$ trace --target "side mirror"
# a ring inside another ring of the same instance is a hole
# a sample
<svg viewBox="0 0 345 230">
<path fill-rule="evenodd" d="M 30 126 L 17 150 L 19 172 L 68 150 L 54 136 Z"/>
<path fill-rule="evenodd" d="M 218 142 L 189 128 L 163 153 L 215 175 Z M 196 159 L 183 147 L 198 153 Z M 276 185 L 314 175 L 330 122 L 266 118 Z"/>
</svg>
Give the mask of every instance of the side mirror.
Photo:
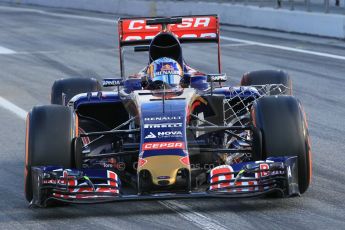
<svg viewBox="0 0 345 230">
<path fill-rule="evenodd" d="M 227 80 L 227 76 L 224 72 L 224 74 L 208 74 L 207 77 L 207 82 L 212 82 L 210 83 L 216 82 L 220 83 L 228 81 Z"/>
<path fill-rule="evenodd" d="M 219 86 L 222 87 L 222 83 L 227 81 L 227 76 L 224 72 L 224 74 L 208 74 L 207 77 L 207 82 L 211 83 L 210 86 L 211 86 L 210 91 L 211 95 L 213 95 L 214 85 L 213 83 L 215 82 L 219 83 Z"/>
<path fill-rule="evenodd" d="M 123 81 L 122 79 L 106 78 L 107 79 L 103 79 L 102 83 L 103 87 L 111 87 L 115 86 L 120 87 L 118 86 L 123 86 Z"/>
</svg>

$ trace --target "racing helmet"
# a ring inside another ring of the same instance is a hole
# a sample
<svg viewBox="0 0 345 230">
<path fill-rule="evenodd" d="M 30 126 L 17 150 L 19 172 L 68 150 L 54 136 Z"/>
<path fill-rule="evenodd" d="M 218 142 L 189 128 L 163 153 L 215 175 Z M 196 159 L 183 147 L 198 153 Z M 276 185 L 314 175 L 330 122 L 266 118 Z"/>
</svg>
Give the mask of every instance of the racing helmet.
<svg viewBox="0 0 345 230">
<path fill-rule="evenodd" d="M 147 80 L 150 85 L 150 83 L 164 85 L 169 88 L 178 86 L 180 83 L 181 79 L 183 75 L 183 71 L 181 67 L 178 62 L 170 58 L 164 57 L 163 57 L 154 61 L 148 66 L 147 73 Z"/>
</svg>

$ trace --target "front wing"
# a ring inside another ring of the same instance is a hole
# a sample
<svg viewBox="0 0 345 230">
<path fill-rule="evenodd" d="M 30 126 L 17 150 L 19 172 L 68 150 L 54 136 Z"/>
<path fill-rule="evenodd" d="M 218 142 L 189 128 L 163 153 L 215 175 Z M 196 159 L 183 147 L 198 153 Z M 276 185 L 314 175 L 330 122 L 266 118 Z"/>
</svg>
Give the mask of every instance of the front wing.
<svg viewBox="0 0 345 230">
<path fill-rule="evenodd" d="M 33 199 L 30 204 L 32 206 L 45 207 L 51 201 L 58 201 L 68 203 L 77 203 L 82 204 L 112 202 L 117 201 L 140 200 L 171 199 L 196 198 L 236 198 L 261 196 L 273 192 L 279 192 L 284 196 L 294 196 L 299 195 L 297 157 L 276 157 L 274 158 L 269 158 L 265 161 L 247 162 L 230 165 L 221 165 L 210 170 L 207 188 L 202 191 L 198 190 L 182 193 L 176 193 L 162 192 L 148 195 L 134 194 L 126 194 L 121 188 L 121 182 L 118 176 L 114 171 L 103 169 L 87 169 L 79 170 L 65 169 L 55 166 L 50 166 L 32 167 Z"/>
</svg>

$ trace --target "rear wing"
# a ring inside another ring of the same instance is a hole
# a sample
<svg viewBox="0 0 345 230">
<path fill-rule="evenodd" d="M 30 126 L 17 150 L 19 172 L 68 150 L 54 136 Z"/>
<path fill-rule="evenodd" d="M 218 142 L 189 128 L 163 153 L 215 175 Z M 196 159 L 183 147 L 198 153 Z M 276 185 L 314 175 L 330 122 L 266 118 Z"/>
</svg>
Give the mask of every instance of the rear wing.
<svg viewBox="0 0 345 230">
<path fill-rule="evenodd" d="M 119 34 L 119 41 L 121 46 L 131 45 L 150 44 L 152 38 L 162 30 L 163 24 L 170 24 L 166 29 L 172 32 L 179 38 L 180 42 L 218 42 L 219 34 L 219 23 L 217 15 L 199 15 L 197 16 L 183 16 L 168 18 L 120 18 L 118 22 Z M 182 19 L 182 23 L 178 23 L 178 19 Z M 172 24 L 171 22 L 176 22 L 179 24 Z"/>
<path fill-rule="evenodd" d="M 162 31 L 167 31 L 172 33 L 178 37 L 180 43 L 209 42 L 218 43 L 218 64 L 219 74 L 221 71 L 220 59 L 219 32 L 219 19 L 217 15 L 195 15 L 193 16 L 179 16 L 168 18 L 149 17 L 147 18 L 140 17 L 134 18 L 120 18 L 118 21 L 119 43 L 121 76 L 124 77 L 123 51 L 122 50 L 124 46 L 149 45 L 153 38 Z"/>
</svg>

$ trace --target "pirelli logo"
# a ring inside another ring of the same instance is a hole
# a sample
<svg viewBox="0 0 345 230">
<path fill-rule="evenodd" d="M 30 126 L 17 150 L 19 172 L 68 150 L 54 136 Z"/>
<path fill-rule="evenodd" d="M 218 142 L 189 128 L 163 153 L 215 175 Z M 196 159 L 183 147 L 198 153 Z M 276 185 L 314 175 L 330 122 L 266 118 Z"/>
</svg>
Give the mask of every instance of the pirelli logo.
<svg viewBox="0 0 345 230">
<path fill-rule="evenodd" d="M 163 123 L 159 124 L 144 124 L 144 128 L 178 128 L 182 127 L 182 123 Z"/>
<path fill-rule="evenodd" d="M 178 149 L 185 149 L 185 145 L 184 142 L 180 141 L 172 141 L 170 142 L 152 142 L 144 143 L 142 146 L 142 150 L 146 151 L 147 150 L 161 150 Z"/>
</svg>

